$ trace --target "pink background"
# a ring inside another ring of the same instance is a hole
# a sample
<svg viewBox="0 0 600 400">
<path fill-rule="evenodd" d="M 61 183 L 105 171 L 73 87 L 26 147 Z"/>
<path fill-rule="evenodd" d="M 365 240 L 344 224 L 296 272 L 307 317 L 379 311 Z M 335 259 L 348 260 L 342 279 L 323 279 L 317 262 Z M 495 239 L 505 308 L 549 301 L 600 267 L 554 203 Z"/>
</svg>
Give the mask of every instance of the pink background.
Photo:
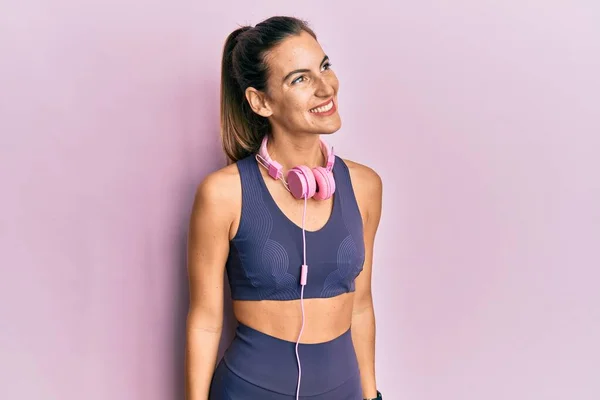
<svg viewBox="0 0 600 400">
<path fill-rule="evenodd" d="M 600 111 L 600 7 L 596 1 L 373 1 L 362 3 L 255 1 L 56 1 L 2 2 L 0 20 L 0 399 L 39 400 L 158 400 L 183 398 L 183 352 L 187 291 L 185 256 L 187 224 L 195 187 L 207 173 L 223 165 L 218 139 L 219 66 L 223 40 L 238 23 L 255 23 L 272 14 L 292 14 L 311 21 L 341 80 L 340 107 L 344 127 L 330 139 L 340 155 L 370 165 L 380 173 L 384 182 L 384 211 L 375 249 L 374 288 L 377 317 L 377 373 L 379 388 L 392 400 L 600 399 Z"/>
</svg>

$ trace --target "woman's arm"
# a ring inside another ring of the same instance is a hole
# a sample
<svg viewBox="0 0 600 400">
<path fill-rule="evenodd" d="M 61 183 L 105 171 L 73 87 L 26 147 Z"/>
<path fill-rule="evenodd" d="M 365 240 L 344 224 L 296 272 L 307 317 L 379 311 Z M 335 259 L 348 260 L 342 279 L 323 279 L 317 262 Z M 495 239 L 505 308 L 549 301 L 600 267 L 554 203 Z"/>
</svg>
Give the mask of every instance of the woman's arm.
<svg viewBox="0 0 600 400">
<path fill-rule="evenodd" d="M 377 387 L 375 373 L 375 340 L 376 330 L 375 315 L 372 301 L 371 282 L 372 270 L 373 250 L 376 233 L 380 220 L 382 204 L 382 183 L 379 175 L 369 168 L 360 165 L 360 172 L 356 173 L 357 177 L 356 182 L 360 193 L 358 195 L 364 217 L 365 260 L 363 270 L 355 282 L 355 293 L 352 320 L 352 338 L 357 356 L 361 377 L 364 398 L 375 398 L 377 394 Z"/>
<path fill-rule="evenodd" d="M 229 204 L 231 203 L 231 193 L 227 191 L 223 172 L 218 171 L 206 177 L 199 186 L 196 193 L 189 226 L 187 260 L 190 290 L 190 303 L 187 320 L 186 332 L 185 382 L 186 400 L 207 400 L 211 380 L 217 359 L 218 348 L 221 336 L 223 320 L 223 295 L 224 269 L 229 247 L 229 231 L 232 220 Z"/>
</svg>

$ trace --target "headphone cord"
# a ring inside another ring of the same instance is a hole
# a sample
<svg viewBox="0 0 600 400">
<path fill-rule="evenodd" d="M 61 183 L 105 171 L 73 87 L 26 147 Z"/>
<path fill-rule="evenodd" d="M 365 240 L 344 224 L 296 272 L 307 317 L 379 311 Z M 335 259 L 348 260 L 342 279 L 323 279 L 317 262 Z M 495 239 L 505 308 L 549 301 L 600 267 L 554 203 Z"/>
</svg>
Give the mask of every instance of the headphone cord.
<svg viewBox="0 0 600 400">
<path fill-rule="evenodd" d="M 305 225 L 305 221 L 307 205 L 307 197 L 305 194 L 304 199 L 304 204 L 302 224 L 303 246 L 303 263 L 302 267 L 300 280 L 301 286 L 301 294 L 300 299 L 302 314 L 302 323 L 300 331 L 296 345 L 296 355 L 298 366 L 298 381 L 296 395 L 296 400 L 300 399 L 299 398 L 299 394 L 301 378 L 301 365 L 299 356 L 298 351 L 299 342 L 303 332 L 305 320 L 304 312 L 303 297 L 304 288 L 306 284 L 307 278 L 307 269 L 308 269 L 306 257 L 306 242 Z"/>
</svg>

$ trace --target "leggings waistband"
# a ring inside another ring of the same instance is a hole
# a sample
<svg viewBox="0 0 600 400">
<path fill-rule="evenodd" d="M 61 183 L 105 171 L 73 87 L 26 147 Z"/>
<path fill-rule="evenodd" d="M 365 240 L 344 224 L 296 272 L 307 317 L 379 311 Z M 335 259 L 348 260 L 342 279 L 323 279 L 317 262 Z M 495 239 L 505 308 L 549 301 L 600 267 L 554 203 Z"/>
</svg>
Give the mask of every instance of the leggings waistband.
<svg viewBox="0 0 600 400">
<path fill-rule="evenodd" d="M 238 376 L 255 385 L 278 393 L 295 396 L 298 377 L 298 367 L 295 350 L 296 343 L 274 337 L 242 324 L 238 325 L 234 339 L 224 355 L 224 361 L 229 369 Z M 341 335 L 327 342 L 312 344 L 299 343 L 298 350 L 302 371 L 300 394 L 304 396 L 313 396 L 331 391 L 359 373 L 357 361 L 350 329 Z"/>
</svg>

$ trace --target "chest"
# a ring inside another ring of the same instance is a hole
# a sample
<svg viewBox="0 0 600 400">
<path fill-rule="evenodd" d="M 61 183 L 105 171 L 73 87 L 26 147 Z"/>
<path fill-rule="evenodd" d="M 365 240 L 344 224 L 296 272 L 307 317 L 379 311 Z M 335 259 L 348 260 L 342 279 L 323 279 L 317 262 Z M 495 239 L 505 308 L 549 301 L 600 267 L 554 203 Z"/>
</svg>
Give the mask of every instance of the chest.
<svg viewBox="0 0 600 400">
<path fill-rule="evenodd" d="M 316 200 L 312 198 L 306 200 L 306 207 L 304 199 L 297 199 L 290 195 L 281 182 L 270 179 L 265 179 L 265 187 L 268 192 L 268 200 L 272 200 L 271 206 L 276 207 L 278 212 L 287 220 L 291 223 L 300 228 L 304 225 L 305 231 L 315 232 L 320 230 L 326 225 L 332 214 L 335 200 L 335 196 L 326 200 Z"/>
<path fill-rule="evenodd" d="M 365 257 L 364 243 L 359 224 L 343 221 L 335 212 L 327 224 L 317 232 L 306 232 L 306 241 L 302 242 L 302 230 L 288 222 L 268 224 L 263 231 L 258 225 L 252 231 L 238 237 L 233 244 L 240 261 L 240 271 L 252 285 L 262 293 L 261 297 L 280 296 L 284 293 L 286 298 L 297 298 L 299 294 L 299 278 L 301 274 L 301 266 L 306 262 L 308 269 L 307 285 L 305 289 L 305 297 L 329 297 L 353 290 L 354 279 L 361 272 Z"/>
</svg>

